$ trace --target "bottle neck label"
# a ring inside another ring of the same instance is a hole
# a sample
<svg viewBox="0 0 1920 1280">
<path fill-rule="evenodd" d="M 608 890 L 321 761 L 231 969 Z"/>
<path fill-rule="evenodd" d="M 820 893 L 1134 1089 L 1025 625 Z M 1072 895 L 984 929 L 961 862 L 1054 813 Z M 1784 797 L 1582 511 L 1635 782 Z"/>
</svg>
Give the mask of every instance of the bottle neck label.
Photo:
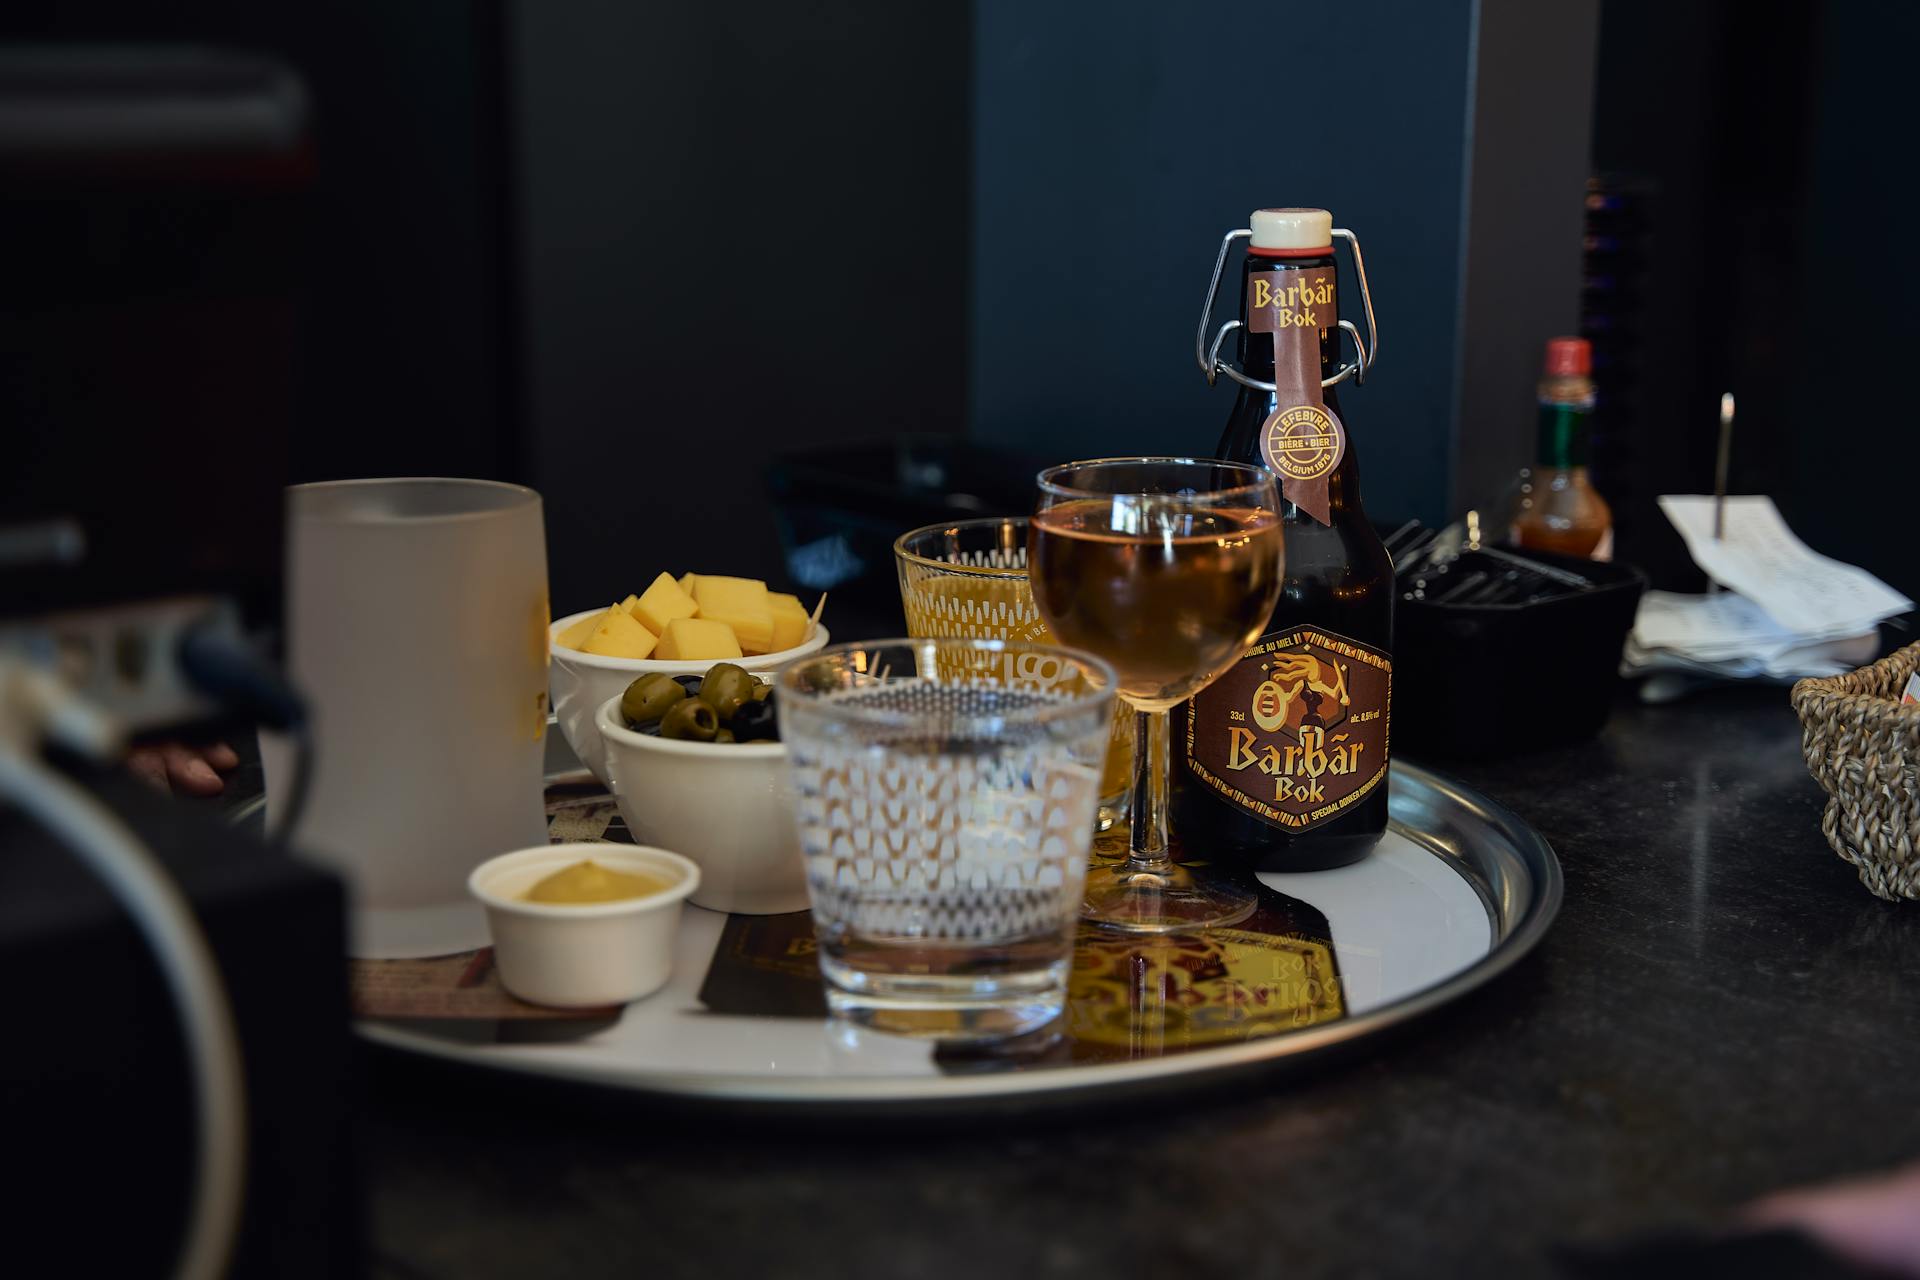
<svg viewBox="0 0 1920 1280">
<path fill-rule="evenodd" d="M 1322 345 L 1329 330 L 1337 326 L 1336 271 L 1329 266 L 1251 273 L 1248 277 L 1247 317 L 1249 333 L 1272 335 L 1276 405 L 1262 426 L 1260 447 L 1264 463 L 1281 478 L 1282 495 L 1322 525 L 1330 524 L 1330 481 L 1347 448 L 1345 427 L 1326 404 L 1321 383 Z"/>
<path fill-rule="evenodd" d="M 1591 404 L 1542 401 L 1539 406 L 1536 461 L 1543 467 L 1564 469 L 1585 466 L 1588 460 L 1588 430 Z"/>
</svg>

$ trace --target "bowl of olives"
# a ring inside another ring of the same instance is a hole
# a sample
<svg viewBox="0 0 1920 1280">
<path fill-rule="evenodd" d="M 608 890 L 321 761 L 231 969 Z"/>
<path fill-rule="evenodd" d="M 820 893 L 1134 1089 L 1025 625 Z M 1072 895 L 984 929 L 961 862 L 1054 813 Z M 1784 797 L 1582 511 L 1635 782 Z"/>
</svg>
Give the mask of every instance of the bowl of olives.
<svg viewBox="0 0 1920 1280">
<path fill-rule="evenodd" d="M 562 733 L 576 756 L 602 784 L 611 784 L 605 767 L 603 742 L 595 727 L 595 712 L 607 699 L 620 696 L 638 677 L 655 674 L 701 677 L 714 660 L 635 659 L 586 653 L 561 645 L 557 639 L 568 627 L 601 611 L 589 611 L 555 620 L 549 628 L 554 639 L 550 649 L 549 682 L 554 713 Z M 772 672 L 823 647 L 830 639 L 827 627 L 816 625 L 802 645 L 746 659 L 757 672 Z"/>
<path fill-rule="evenodd" d="M 753 673 L 733 663 L 720 663 L 697 675 L 656 673 L 641 676 L 599 706 L 595 716 L 610 788 L 634 841 L 678 852 L 700 866 L 702 882 L 690 901 L 710 910 L 767 915 L 805 909 L 808 901 L 785 748 L 778 738 L 778 700 L 766 673 Z"/>
</svg>

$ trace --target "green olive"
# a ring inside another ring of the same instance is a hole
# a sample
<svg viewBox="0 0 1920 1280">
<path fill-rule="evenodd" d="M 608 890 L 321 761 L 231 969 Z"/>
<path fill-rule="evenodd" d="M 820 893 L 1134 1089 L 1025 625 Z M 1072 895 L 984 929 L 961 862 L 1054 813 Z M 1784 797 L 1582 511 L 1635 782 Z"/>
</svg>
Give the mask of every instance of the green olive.
<svg viewBox="0 0 1920 1280">
<path fill-rule="evenodd" d="M 664 738 L 698 741 L 713 741 L 719 730 L 719 716 L 712 706 L 700 699 L 688 699 L 674 705 L 661 720 L 660 736 Z"/>
<path fill-rule="evenodd" d="M 733 743 L 737 741 L 735 734 L 732 729 L 725 727 L 721 727 L 717 732 L 713 740 L 716 743 Z"/>
<path fill-rule="evenodd" d="M 728 663 L 722 663 L 709 670 L 704 678 L 698 697 L 715 709 L 721 719 L 729 718 L 742 703 L 751 699 L 756 685 L 752 676 L 741 667 Z"/>
<path fill-rule="evenodd" d="M 774 690 L 771 682 L 763 682 L 754 689 L 752 697 L 755 702 L 764 702 L 773 694 Z"/>
<path fill-rule="evenodd" d="M 636 726 L 661 719 L 669 709 L 688 697 L 686 690 L 671 677 L 660 674 L 650 674 L 639 677 L 628 686 L 622 698 L 621 711 L 629 723 Z"/>
</svg>

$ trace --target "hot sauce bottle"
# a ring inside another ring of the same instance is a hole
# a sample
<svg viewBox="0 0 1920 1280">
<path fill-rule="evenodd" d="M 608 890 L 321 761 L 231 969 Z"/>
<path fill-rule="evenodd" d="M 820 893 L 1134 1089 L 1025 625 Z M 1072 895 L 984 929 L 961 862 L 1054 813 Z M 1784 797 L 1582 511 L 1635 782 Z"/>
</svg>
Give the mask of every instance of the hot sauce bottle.
<svg viewBox="0 0 1920 1280">
<path fill-rule="evenodd" d="M 1589 480 L 1587 461 L 1594 388 L 1591 378 L 1591 347 L 1586 339 L 1559 336 L 1546 343 L 1544 370 L 1538 389 L 1538 426 L 1536 465 L 1520 472 L 1509 500 L 1508 537 L 1516 547 L 1598 559 L 1611 558 L 1611 509 Z"/>
</svg>

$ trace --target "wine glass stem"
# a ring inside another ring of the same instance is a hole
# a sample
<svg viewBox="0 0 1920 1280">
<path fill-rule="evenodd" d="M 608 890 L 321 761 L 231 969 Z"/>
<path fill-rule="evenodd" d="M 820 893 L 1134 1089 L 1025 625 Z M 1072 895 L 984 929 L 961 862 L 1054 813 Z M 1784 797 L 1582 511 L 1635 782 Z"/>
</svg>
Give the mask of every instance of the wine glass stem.
<svg viewBox="0 0 1920 1280">
<path fill-rule="evenodd" d="M 1130 806 L 1130 861 L 1135 864 L 1145 864 L 1154 869 L 1163 869 L 1170 864 L 1169 806 L 1169 713 L 1165 710 L 1152 711 L 1141 709 L 1136 711 L 1134 775 Z"/>
</svg>

